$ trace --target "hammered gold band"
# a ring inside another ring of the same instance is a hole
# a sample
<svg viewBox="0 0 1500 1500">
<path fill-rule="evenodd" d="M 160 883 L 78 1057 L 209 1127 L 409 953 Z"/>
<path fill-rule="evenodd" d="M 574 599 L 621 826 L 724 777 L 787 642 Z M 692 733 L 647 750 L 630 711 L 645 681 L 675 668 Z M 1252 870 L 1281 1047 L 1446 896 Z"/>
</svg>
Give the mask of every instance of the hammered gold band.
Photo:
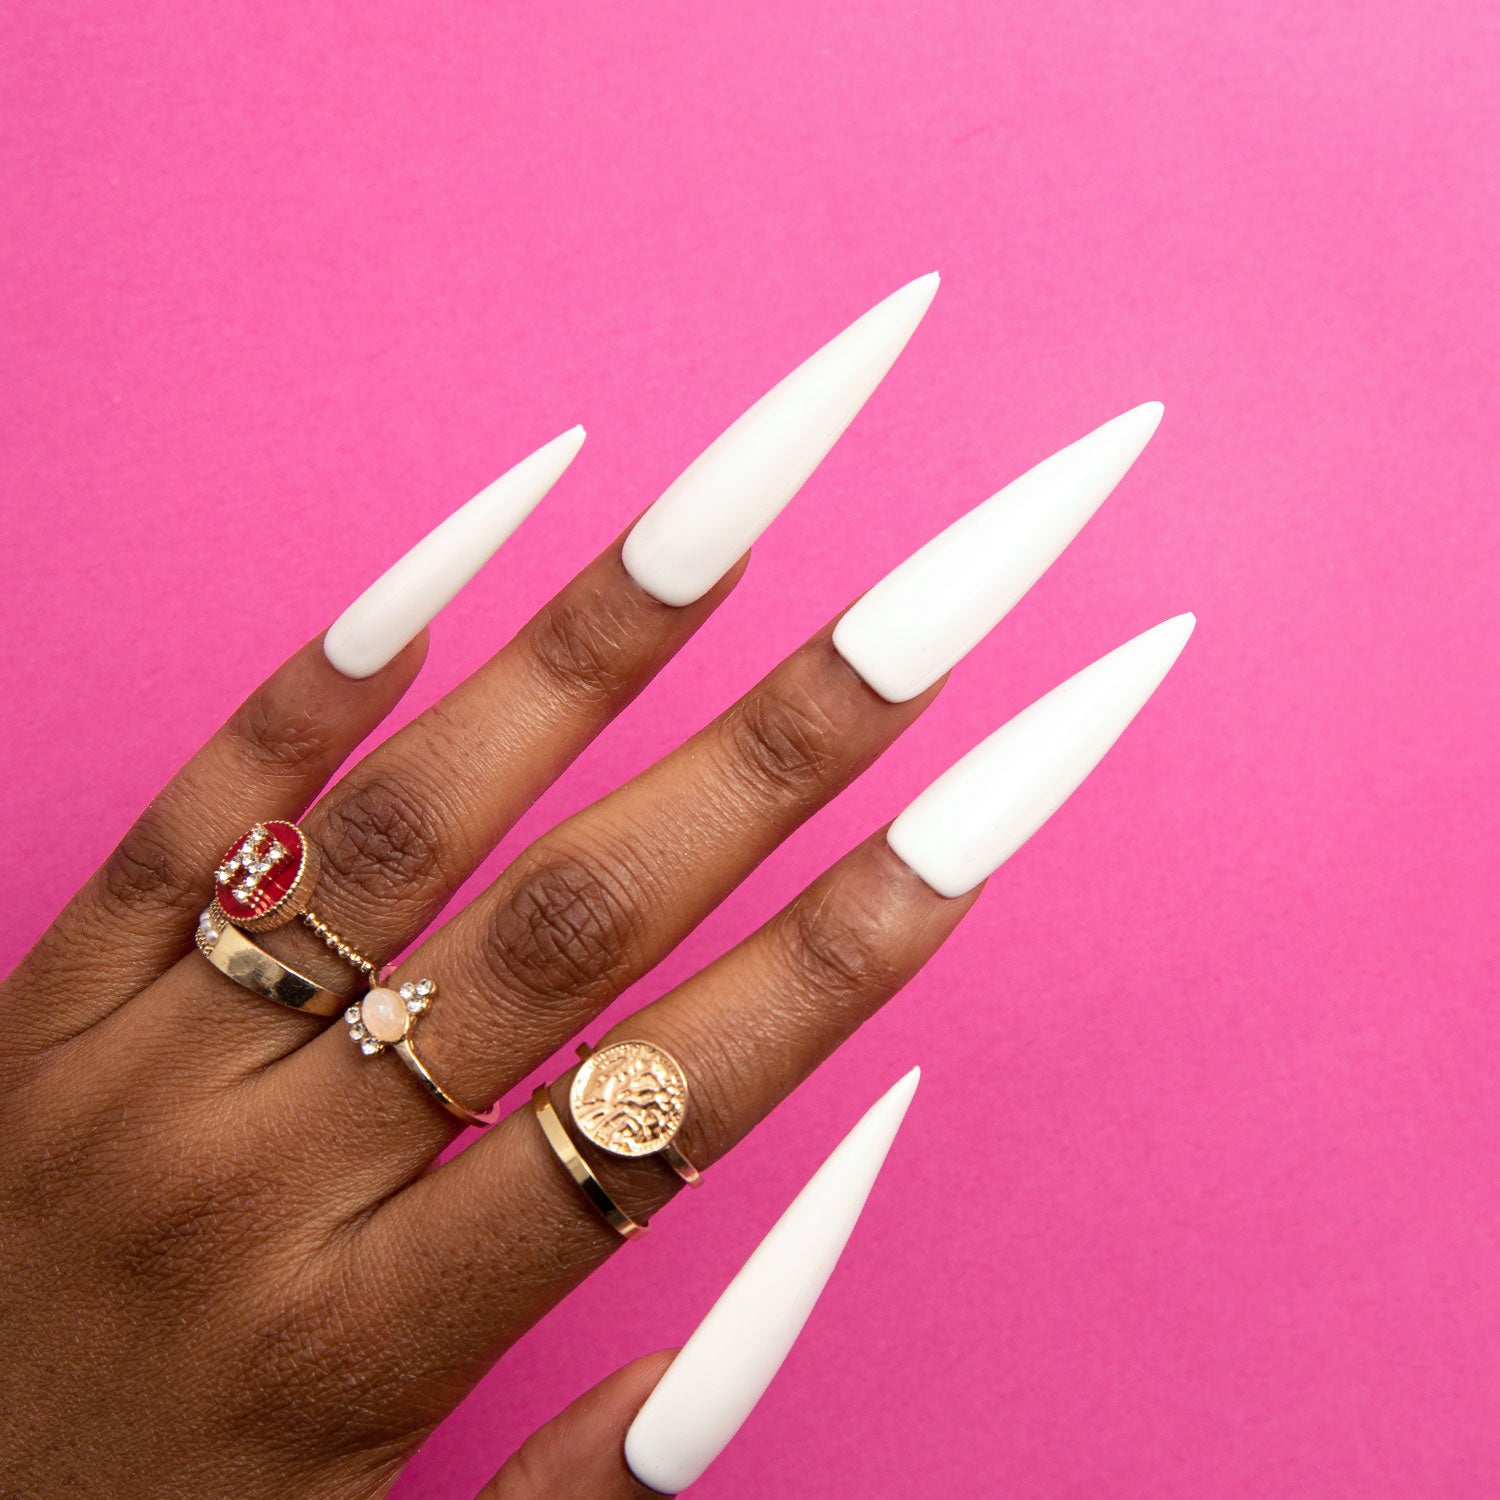
<svg viewBox="0 0 1500 1500">
<path fill-rule="evenodd" d="M 322 987 L 314 980 L 285 964 L 262 949 L 249 937 L 219 916 L 216 903 L 202 914 L 195 939 L 199 951 L 222 973 L 245 989 L 303 1014 L 321 1017 L 335 1016 L 347 1003 L 344 999 Z"/>
<path fill-rule="evenodd" d="M 547 1143 L 569 1176 L 613 1229 L 624 1238 L 629 1239 L 644 1233 L 648 1226 L 631 1219 L 615 1202 L 575 1147 L 553 1105 L 546 1085 L 539 1085 L 532 1095 L 532 1107 Z"/>
</svg>

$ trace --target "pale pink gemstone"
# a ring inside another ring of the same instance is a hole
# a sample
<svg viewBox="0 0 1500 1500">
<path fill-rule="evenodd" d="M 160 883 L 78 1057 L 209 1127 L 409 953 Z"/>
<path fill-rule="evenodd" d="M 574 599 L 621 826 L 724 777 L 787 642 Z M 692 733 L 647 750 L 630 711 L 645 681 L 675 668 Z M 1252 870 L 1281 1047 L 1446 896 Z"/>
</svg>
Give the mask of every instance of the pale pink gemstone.
<svg viewBox="0 0 1500 1500">
<path fill-rule="evenodd" d="M 368 1031 L 378 1040 L 389 1043 L 402 1041 L 406 1031 L 407 1017 L 405 1005 L 397 992 L 388 988 L 378 987 L 371 990 L 363 999 L 360 1009 L 361 1020 Z"/>
</svg>

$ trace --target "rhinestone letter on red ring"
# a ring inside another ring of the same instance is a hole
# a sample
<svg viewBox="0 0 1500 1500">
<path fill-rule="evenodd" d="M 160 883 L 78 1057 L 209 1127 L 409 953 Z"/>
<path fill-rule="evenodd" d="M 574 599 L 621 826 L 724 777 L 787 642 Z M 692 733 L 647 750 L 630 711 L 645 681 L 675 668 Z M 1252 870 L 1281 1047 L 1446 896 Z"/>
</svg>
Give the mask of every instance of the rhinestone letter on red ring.
<svg viewBox="0 0 1500 1500">
<path fill-rule="evenodd" d="M 295 824 L 279 819 L 258 823 L 229 849 L 215 872 L 215 900 L 229 921 L 248 931 L 272 930 L 293 920 L 308 910 L 319 873 L 317 852 Z"/>
</svg>

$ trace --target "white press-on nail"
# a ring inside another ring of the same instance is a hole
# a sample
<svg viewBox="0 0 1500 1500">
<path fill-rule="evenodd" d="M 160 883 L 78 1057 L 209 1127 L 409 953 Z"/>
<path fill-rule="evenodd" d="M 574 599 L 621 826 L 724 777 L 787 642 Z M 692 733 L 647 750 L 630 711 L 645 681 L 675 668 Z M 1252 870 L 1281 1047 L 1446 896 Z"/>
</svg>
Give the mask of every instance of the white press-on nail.
<svg viewBox="0 0 1500 1500">
<path fill-rule="evenodd" d="M 933 538 L 866 593 L 840 620 L 832 637 L 835 648 L 870 687 L 890 702 L 902 702 L 918 695 L 948 671 L 1008 613 L 1067 546 L 1131 467 L 1159 425 L 1163 409 L 1157 401 L 1127 411 L 1041 462 Z"/>
<path fill-rule="evenodd" d="M 326 631 L 323 644 L 327 660 L 342 674 L 357 679 L 371 676 L 394 658 L 462 589 L 556 483 L 581 448 L 586 432 L 576 425 L 524 459 L 435 527 L 357 598 Z"/>
<path fill-rule="evenodd" d="M 627 1463 L 640 1482 L 665 1494 L 676 1494 L 697 1479 L 734 1436 L 757 1403 L 798 1336 L 853 1230 L 919 1082 L 920 1070 L 915 1067 L 874 1104 L 817 1171 L 753 1253 L 677 1355 L 631 1425 L 623 1447 Z"/>
<path fill-rule="evenodd" d="M 893 822 L 886 837 L 894 852 L 940 895 L 956 898 L 980 884 L 1027 840 L 1086 778 L 1156 689 L 1186 644 L 1196 620 L 1187 612 L 1146 631 L 1080 671 L 995 731 L 923 791 Z"/>
<path fill-rule="evenodd" d="M 935 272 L 902 287 L 850 325 L 767 393 L 704 451 L 639 520 L 624 542 L 623 564 L 638 584 L 664 604 L 689 605 L 710 590 L 775 519 L 843 433 L 895 361 L 931 303 L 940 281 Z"/>
</svg>

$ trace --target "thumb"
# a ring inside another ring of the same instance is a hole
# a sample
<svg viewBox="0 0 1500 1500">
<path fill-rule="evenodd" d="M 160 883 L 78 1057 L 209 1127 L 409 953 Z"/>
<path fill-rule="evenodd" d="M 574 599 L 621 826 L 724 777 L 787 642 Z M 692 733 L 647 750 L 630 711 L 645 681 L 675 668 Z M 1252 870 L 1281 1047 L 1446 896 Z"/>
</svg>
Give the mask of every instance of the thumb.
<svg viewBox="0 0 1500 1500">
<path fill-rule="evenodd" d="M 676 1351 L 663 1351 L 640 1358 L 610 1375 L 530 1436 L 480 1493 L 477 1500 L 649 1500 L 659 1494 L 639 1482 L 626 1466 L 623 1451 L 626 1432 L 644 1401 L 668 1367 Z"/>
</svg>

